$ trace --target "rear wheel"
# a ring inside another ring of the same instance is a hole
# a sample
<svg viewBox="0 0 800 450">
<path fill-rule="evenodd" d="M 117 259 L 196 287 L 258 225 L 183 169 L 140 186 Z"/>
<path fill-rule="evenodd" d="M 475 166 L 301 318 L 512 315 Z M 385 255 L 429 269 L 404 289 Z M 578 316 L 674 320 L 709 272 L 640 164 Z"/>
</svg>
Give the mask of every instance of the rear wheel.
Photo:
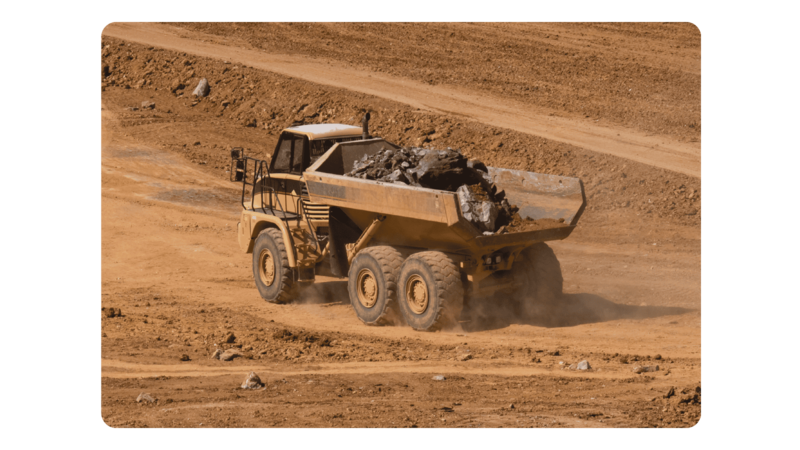
<svg viewBox="0 0 800 450">
<path fill-rule="evenodd" d="M 455 325 L 463 308 L 464 292 L 459 270 L 455 262 L 442 252 L 429 251 L 415 254 L 408 258 L 400 269 L 399 284 L 399 297 L 398 302 L 404 318 L 409 325 L 416 330 L 423 331 L 435 331 L 447 326 Z"/>
<path fill-rule="evenodd" d="M 403 260 L 402 256 L 395 248 L 388 246 L 377 246 L 367 248 L 359 252 L 351 263 L 348 276 L 348 289 L 350 300 L 358 318 L 367 325 L 385 325 L 395 323 L 399 317 L 397 309 L 397 276 Z"/>
<path fill-rule="evenodd" d="M 520 286 L 517 290 L 515 297 L 521 312 L 528 317 L 546 315 L 552 313 L 551 309 L 555 307 L 563 292 L 563 277 L 559 261 L 551 248 L 542 242 L 523 250 L 521 260 L 515 263 L 512 272 L 515 280 Z"/>
<path fill-rule="evenodd" d="M 256 285 L 261 296 L 267 301 L 273 303 L 288 303 L 294 295 L 294 283 L 292 270 L 289 265 L 287 253 L 282 234 L 279 230 L 272 228 L 267 228 L 258 235 L 253 248 L 253 272 Z"/>
</svg>

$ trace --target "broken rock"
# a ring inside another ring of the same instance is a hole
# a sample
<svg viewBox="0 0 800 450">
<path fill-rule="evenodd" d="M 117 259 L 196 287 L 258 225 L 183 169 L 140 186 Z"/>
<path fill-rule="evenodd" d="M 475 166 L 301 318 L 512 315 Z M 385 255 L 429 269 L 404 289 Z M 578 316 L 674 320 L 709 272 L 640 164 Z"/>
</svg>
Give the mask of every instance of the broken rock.
<svg viewBox="0 0 800 450">
<path fill-rule="evenodd" d="M 450 191 L 455 191 L 462 185 L 480 183 L 483 177 L 475 170 L 467 167 L 467 160 L 459 151 L 448 148 L 447 150 L 430 150 L 423 156 L 414 172 L 420 185 L 427 188 Z"/>
<path fill-rule="evenodd" d="M 193 95 L 201 98 L 207 96 L 210 90 L 208 82 L 206 78 L 202 78 L 193 92 Z"/>
<path fill-rule="evenodd" d="M 220 361 L 229 361 L 237 357 L 239 357 L 243 356 L 241 352 L 239 350 L 235 349 L 228 349 L 219 356 Z"/>
<path fill-rule="evenodd" d="M 143 103 L 142 101 L 141 108 L 144 110 L 149 109 L 151 110 L 155 108 L 155 103 L 151 101 L 144 101 Z"/>
<path fill-rule="evenodd" d="M 590 370 L 591 368 L 587 360 L 583 360 L 576 364 L 572 364 L 567 368 L 570 370 Z"/>
<path fill-rule="evenodd" d="M 498 209 L 495 203 L 489 201 L 487 196 L 479 197 L 480 184 L 471 186 L 463 185 L 456 190 L 463 217 L 477 226 L 481 232 L 494 232 L 496 220 L 498 216 Z"/>
<path fill-rule="evenodd" d="M 475 225 L 478 231 L 488 234 L 495 233 L 498 229 L 511 224 L 513 219 L 518 216 L 518 208 L 509 204 L 503 191 L 499 191 L 493 183 L 485 164 L 477 160 L 469 160 L 457 149 L 436 150 L 411 147 L 396 149 L 383 149 L 372 155 L 366 154 L 359 160 L 355 161 L 352 170 L 344 175 L 352 177 L 447 191 L 457 193 L 461 209 L 466 219 Z"/>
<path fill-rule="evenodd" d="M 659 370 L 659 365 L 654 365 L 656 366 L 635 366 L 633 370 L 633 372 L 638 374 L 646 372 L 654 372 Z"/>
<path fill-rule="evenodd" d="M 264 387 L 263 383 L 261 381 L 259 376 L 253 372 L 250 373 L 245 380 L 241 386 L 242 389 L 258 389 Z"/>
<path fill-rule="evenodd" d="M 137 403 L 143 403 L 141 402 L 148 403 L 155 403 L 157 400 L 154 398 L 148 393 L 140 393 L 136 400 Z"/>
</svg>

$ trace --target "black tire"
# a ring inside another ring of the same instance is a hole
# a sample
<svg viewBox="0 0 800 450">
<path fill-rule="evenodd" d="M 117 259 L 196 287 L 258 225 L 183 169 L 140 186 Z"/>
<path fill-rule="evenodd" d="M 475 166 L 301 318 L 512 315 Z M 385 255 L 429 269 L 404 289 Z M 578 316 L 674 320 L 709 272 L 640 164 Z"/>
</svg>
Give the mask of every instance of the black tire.
<svg viewBox="0 0 800 450">
<path fill-rule="evenodd" d="M 397 307 L 397 277 L 403 261 L 402 255 L 395 249 L 389 246 L 376 246 L 361 250 L 355 257 L 350 265 L 348 276 L 348 291 L 351 303 L 359 319 L 367 325 L 389 325 L 397 323 L 400 317 Z"/>
<path fill-rule="evenodd" d="M 292 270 L 289 265 L 286 247 L 281 232 L 274 228 L 267 228 L 260 232 L 255 242 L 253 250 L 253 271 L 255 283 L 262 298 L 271 303 L 287 303 L 292 300 L 296 292 Z M 270 264 L 266 264 L 266 254 L 270 254 L 272 273 L 268 272 Z M 262 271 L 262 262 L 264 266 Z"/>
<path fill-rule="evenodd" d="M 549 314 L 551 309 L 556 306 L 563 293 L 563 277 L 559 261 L 551 248 L 543 243 L 538 243 L 524 250 L 521 254 L 522 258 L 513 265 L 512 270 L 515 281 L 521 283 L 514 297 L 518 302 L 521 313 L 529 317 Z"/>
<path fill-rule="evenodd" d="M 399 290 L 398 303 L 406 323 L 416 330 L 421 331 L 434 331 L 456 324 L 463 308 L 464 296 L 464 290 L 459 270 L 455 262 L 442 252 L 429 251 L 414 254 L 407 259 L 400 269 L 398 289 Z"/>
</svg>

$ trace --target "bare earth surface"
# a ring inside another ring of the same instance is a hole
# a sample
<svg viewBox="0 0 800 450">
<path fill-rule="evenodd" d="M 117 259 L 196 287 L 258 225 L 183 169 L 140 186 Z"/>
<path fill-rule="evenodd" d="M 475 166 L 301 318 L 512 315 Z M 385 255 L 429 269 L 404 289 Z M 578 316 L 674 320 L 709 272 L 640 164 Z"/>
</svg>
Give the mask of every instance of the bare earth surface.
<svg viewBox="0 0 800 450">
<path fill-rule="evenodd" d="M 551 110 L 526 101 L 525 95 L 498 96 L 484 90 L 458 84 L 432 84 L 370 70 L 352 68 L 320 57 L 312 59 L 305 55 L 276 53 L 230 45 L 238 43 L 226 38 L 224 44 L 206 41 L 212 37 L 203 34 L 181 32 L 168 25 L 154 24 L 111 24 L 104 30 L 105 35 L 207 57 L 221 59 L 321 84 L 343 88 L 407 104 L 416 108 L 438 112 L 447 112 L 477 120 L 486 124 L 507 128 L 578 146 L 593 151 L 607 153 L 694 176 L 700 177 L 700 142 L 683 142 L 671 136 L 662 135 L 606 124 L 598 125 L 599 120 L 586 115 L 586 120 L 578 120 L 574 117 L 559 117 Z M 698 66 L 696 88 L 699 92 L 699 70 Z M 294 34 L 307 34 L 303 28 Z M 699 107 L 694 117 L 699 121 Z M 673 107 L 660 105 L 667 110 Z"/>
<path fill-rule="evenodd" d="M 481 85 L 464 72 L 463 85 L 457 89 L 441 80 L 426 80 L 401 61 L 391 70 L 381 70 L 340 51 L 327 53 L 336 72 L 328 82 L 318 68 L 326 65 L 306 40 L 297 39 L 293 47 L 265 47 L 245 37 L 270 34 L 258 28 L 211 39 L 199 37 L 221 32 L 194 26 L 112 24 L 103 36 L 102 261 L 102 307 L 122 309 L 122 317 L 102 317 L 102 417 L 114 427 L 682 427 L 694 425 L 700 418 L 700 182 L 699 177 L 699 132 L 668 126 L 659 132 L 650 121 L 638 127 L 620 114 L 611 123 L 594 125 L 568 107 L 557 110 L 545 100 L 529 109 L 552 108 L 564 125 L 564 137 L 509 125 L 508 110 L 495 110 L 496 123 L 482 115 L 483 105 L 496 104 L 519 111 L 500 88 Z M 272 305 L 261 300 L 252 281 L 251 256 L 239 251 L 235 234 L 241 193 L 225 174 L 229 146 L 242 146 L 257 156 L 268 156 L 281 129 L 293 121 L 356 123 L 365 109 L 373 112 L 373 133 L 403 145 L 453 146 L 492 165 L 581 177 L 586 186 L 589 207 L 571 238 L 551 244 L 563 267 L 565 295 L 555 315 L 523 324 L 495 310 L 444 332 L 420 333 L 404 327 L 368 327 L 359 322 L 348 303 L 344 282 L 326 276 L 292 305 Z M 619 42 L 615 51 L 597 53 L 614 65 L 636 57 L 653 64 L 669 50 L 676 61 L 698 59 L 697 68 L 676 67 L 676 78 L 697 76 L 696 119 L 699 128 L 699 36 L 695 45 L 673 44 L 660 24 L 649 30 L 564 24 L 571 32 Z M 696 156 L 696 167 L 675 158 L 684 171 L 658 162 L 671 160 L 649 150 L 639 159 L 632 153 L 594 149 L 580 132 L 599 129 L 605 140 L 620 135 L 659 139 Z M 211 95 L 199 101 L 189 95 L 201 76 L 210 79 Z M 260 375 L 266 389 L 250 391 L 238 388 L 251 370 Z M 228 362 L 209 358 L 217 348 L 236 348 L 244 355 Z M 457 37 L 476 30 L 474 25 L 448 24 Z M 369 71 L 392 82 L 359 85 Z M 430 87 L 433 100 L 419 107 L 411 101 Z M 454 94 L 474 91 L 486 101 L 455 100 Z M 547 44 L 568 52 L 572 45 L 563 35 Z M 585 358 L 593 368 L 585 372 L 566 369 Z M 155 404 L 136 403 L 136 397 L 145 391 L 158 400 Z M 660 371 L 635 374 L 634 366 L 656 366 Z M 358 41 L 363 54 L 387 54 Z M 489 64 L 475 59 L 473 70 L 490 72 Z M 298 52 L 294 60 L 282 60 L 278 50 Z M 417 40 L 419 53 L 426 53 L 426 41 Z M 154 101 L 154 109 L 142 109 L 142 101 Z M 431 40 L 429 50 L 436 53 L 441 43 Z M 592 104 L 600 111 L 605 92 Z M 411 86 L 405 94 L 397 86 L 405 81 Z M 451 101 L 455 109 L 440 108 L 442 101 Z"/>
</svg>

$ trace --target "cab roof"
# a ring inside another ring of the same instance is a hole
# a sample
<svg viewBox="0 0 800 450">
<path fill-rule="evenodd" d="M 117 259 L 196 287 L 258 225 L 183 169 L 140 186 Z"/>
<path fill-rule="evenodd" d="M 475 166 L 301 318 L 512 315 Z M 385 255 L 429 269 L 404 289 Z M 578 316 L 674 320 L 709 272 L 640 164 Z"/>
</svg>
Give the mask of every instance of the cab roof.
<svg viewBox="0 0 800 450">
<path fill-rule="evenodd" d="M 342 124 L 310 124 L 291 127 L 284 130 L 285 131 L 297 134 L 303 134 L 312 140 L 317 139 L 361 135 L 362 133 L 362 128 L 357 126 Z"/>
</svg>

